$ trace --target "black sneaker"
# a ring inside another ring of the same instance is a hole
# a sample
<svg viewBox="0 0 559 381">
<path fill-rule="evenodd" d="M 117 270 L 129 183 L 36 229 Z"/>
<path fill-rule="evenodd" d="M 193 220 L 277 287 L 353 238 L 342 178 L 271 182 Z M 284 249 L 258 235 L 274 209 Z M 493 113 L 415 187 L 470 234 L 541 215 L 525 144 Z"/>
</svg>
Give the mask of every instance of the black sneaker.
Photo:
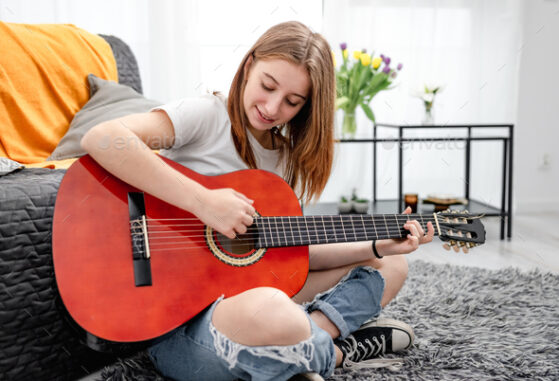
<svg viewBox="0 0 559 381">
<path fill-rule="evenodd" d="M 364 324 L 357 330 L 351 334 L 346 339 L 335 341 L 335 344 L 339 347 L 343 354 L 342 365 L 344 369 L 374 368 L 387 367 L 398 369 L 404 362 L 400 359 L 384 359 L 378 357 L 388 353 L 393 353 L 405 350 L 412 346 L 414 339 L 413 329 L 407 324 L 398 320 L 381 318 Z"/>
</svg>

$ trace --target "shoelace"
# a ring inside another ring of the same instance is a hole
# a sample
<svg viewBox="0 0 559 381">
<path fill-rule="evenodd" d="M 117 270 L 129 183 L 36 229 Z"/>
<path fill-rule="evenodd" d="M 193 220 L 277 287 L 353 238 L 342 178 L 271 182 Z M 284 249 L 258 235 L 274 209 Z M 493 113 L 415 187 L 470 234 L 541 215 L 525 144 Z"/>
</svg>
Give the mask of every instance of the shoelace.
<svg viewBox="0 0 559 381">
<path fill-rule="evenodd" d="M 393 371 L 398 371 L 403 364 L 403 360 L 400 358 L 389 359 L 383 358 L 378 358 L 370 359 L 370 357 L 374 357 L 385 353 L 386 349 L 386 340 L 384 335 L 380 336 L 380 341 L 375 337 L 372 338 L 373 342 L 368 339 L 363 340 L 367 346 L 366 346 L 361 342 L 358 343 L 354 337 L 351 335 L 345 339 L 343 343 L 347 351 L 344 361 L 342 365 L 344 369 L 351 370 L 381 368 L 387 368 Z"/>
</svg>

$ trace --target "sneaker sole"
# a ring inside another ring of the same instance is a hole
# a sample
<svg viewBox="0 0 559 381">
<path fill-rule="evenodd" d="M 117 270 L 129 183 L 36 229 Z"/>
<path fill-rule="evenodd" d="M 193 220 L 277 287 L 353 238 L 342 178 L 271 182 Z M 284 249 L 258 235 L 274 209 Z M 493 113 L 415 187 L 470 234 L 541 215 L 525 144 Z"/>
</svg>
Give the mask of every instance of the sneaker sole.
<svg viewBox="0 0 559 381">
<path fill-rule="evenodd" d="M 401 321 L 393 319 L 385 318 L 379 318 L 369 322 L 361 326 L 361 328 L 376 327 L 386 327 L 394 329 L 401 331 L 406 334 L 407 334 L 410 339 L 410 344 L 406 347 L 401 350 L 409 349 L 413 345 L 415 338 L 414 332 L 411 326 Z"/>
</svg>

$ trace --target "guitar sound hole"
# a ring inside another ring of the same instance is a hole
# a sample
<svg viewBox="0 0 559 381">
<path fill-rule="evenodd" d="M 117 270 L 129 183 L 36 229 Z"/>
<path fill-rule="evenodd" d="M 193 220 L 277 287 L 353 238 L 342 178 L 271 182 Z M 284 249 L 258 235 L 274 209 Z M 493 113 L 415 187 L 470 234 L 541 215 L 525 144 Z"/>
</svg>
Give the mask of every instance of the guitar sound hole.
<svg viewBox="0 0 559 381">
<path fill-rule="evenodd" d="M 223 250 L 235 255 L 242 255 L 247 254 L 251 252 L 255 249 L 255 242 L 256 236 L 249 227 L 246 234 L 239 235 L 234 239 L 230 239 L 220 233 L 216 232 L 216 240 L 219 244 Z"/>
</svg>

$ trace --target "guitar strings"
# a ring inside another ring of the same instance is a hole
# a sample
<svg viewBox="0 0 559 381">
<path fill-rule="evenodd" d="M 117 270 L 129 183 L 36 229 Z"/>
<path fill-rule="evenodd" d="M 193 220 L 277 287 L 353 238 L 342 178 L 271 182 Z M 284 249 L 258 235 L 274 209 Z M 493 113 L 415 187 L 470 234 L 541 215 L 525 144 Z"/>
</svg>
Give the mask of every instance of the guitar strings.
<svg viewBox="0 0 559 381">
<path fill-rule="evenodd" d="M 195 239 L 192 239 L 182 235 L 178 240 L 161 242 L 154 242 L 150 237 L 150 249 L 158 250 L 171 249 L 185 249 L 207 245 L 205 238 L 201 239 L 197 239 L 195 238 L 204 237 L 201 235 L 189 236 Z M 344 236 L 340 233 L 334 236 L 334 241 L 341 240 L 338 242 L 357 241 L 365 241 L 373 239 L 403 238 L 408 234 L 407 231 L 389 232 L 386 231 L 378 232 L 380 234 L 370 234 L 364 231 L 358 231 L 354 234 Z M 279 246 L 290 246 L 286 243 L 289 241 L 294 244 L 291 246 L 302 246 L 297 244 L 297 237 L 292 236 L 290 240 L 291 237 L 281 238 L 283 237 L 270 238 L 270 243 L 273 248 L 275 243 L 279 243 Z M 250 233 L 243 235 L 250 238 L 237 238 L 233 240 L 233 243 L 256 242 L 258 235 Z M 312 232 L 308 235 L 311 242 L 307 244 L 312 244 L 312 238 L 324 237 L 324 234 L 314 234 L 317 232 Z M 168 248 L 173 245 L 183 245 L 178 248 Z M 446 233 L 448 229 L 443 229 Z M 281 243 L 285 241 L 285 245 Z"/>
<path fill-rule="evenodd" d="M 401 221 L 398 221 L 398 217 L 407 217 L 406 221 L 413 219 L 416 215 L 366 215 L 370 217 L 376 218 L 380 226 L 373 230 L 368 219 L 369 229 L 359 223 L 365 223 L 364 216 L 356 215 L 349 217 L 337 215 L 329 216 L 269 216 L 255 217 L 255 221 L 267 219 L 269 227 L 261 225 L 264 230 L 271 232 L 272 222 L 275 226 L 273 231 L 280 232 L 280 223 L 284 234 L 284 238 L 272 235 L 263 237 L 266 242 L 268 237 L 273 247 L 275 241 L 279 243 L 285 239 L 285 247 L 290 240 L 294 246 L 301 246 L 296 244 L 297 239 L 302 240 L 304 234 L 311 242 L 313 238 L 324 237 L 328 234 L 334 234 L 334 240 L 347 241 L 364 241 L 373 239 L 402 238 L 409 233 L 403 229 Z M 205 234 L 171 236 L 163 234 L 175 234 L 179 232 L 198 232 L 205 226 L 196 218 L 190 218 L 147 219 L 153 221 L 175 221 L 196 220 L 197 224 L 182 224 L 168 225 L 153 223 L 149 225 L 148 233 L 150 242 L 150 249 L 157 251 L 186 249 L 206 245 Z M 298 233 L 299 237 L 295 237 L 292 230 L 288 233 L 288 228 L 294 228 L 291 218 L 296 218 L 296 228 L 303 227 L 302 221 L 307 223 L 306 219 L 310 219 L 311 227 L 306 224 L 307 234 Z M 259 233 L 250 233 L 241 234 L 242 238 L 237 237 L 233 242 L 254 242 Z M 154 230 L 154 228 L 165 228 L 169 226 L 192 226 L 197 228 L 193 230 Z M 427 230 L 426 222 L 435 222 L 434 216 L 428 214 L 419 215 L 425 225 L 421 227 Z M 345 233 L 343 223 L 352 223 L 354 228 Z M 343 231 L 329 232 L 325 230 L 334 227 L 341 227 Z M 135 225 L 134 229 L 139 229 L 139 220 L 129 222 Z M 396 216 L 395 221 L 386 221 L 386 217 Z M 176 248 L 162 247 L 160 246 L 184 245 Z M 166 239 L 166 242 L 155 242 L 154 239 Z M 143 232 L 132 232 L 132 235 L 143 235 Z M 156 233 L 160 233 L 159 237 L 152 237 Z M 317 221 L 319 226 L 311 226 Z M 178 238 L 178 240 L 168 241 L 172 238 Z M 285 224 L 289 225 L 286 230 Z"/>
<path fill-rule="evenodd" d="M 375 236 L 377 232 L 381 233 L 392 232 L 399 233 L 403 228 L 403 224 L 380 222 L 378 227 L 370 225 L 366 226 L 360 223 L 361 221 L 355 221 L 352 227 L 345 231 L 348 227 L 338 223 L 330 221 L 324 221 L 317 226 L 312 224 L 306 224 L 303 230 L 303 223 L 294 225 L 290 223 L 286 224 L 280 224 L 274 221 L 274 227 L 270 222 L 267 227 L 265 223 L 259 225 L 260 231 L 266 233 L 274 231 L 288 233 L 294 238 L 293 228 L 296 228 L 296 232 L 299 236 L 303 235 L 305 231 L 311 232 L 316 235 L 333 233 L 342 235 L 343 234 L 350 235 L 356 232 L 372 233 Z M 175 237 L 171 235 L 184 232 L 194 232 L 203 230 L 205 225 L 201 223 L 196 224 L 166 225 L 153 224 L 148 226 L 148 234 L 153 235 L 157 234 L 160 236 L 152 238 L 163 238 L 186 237 L 190 238 L 200 236 L 205 236 L 205 234 L 200 234 L 192 236 L 180 235 Z M 166 229 L 170 226 L 191 227 L 197 228 L 192 230 Z M 419 224 L 423 229 L 427 230 L 427 223 L 432 221 L 423 221 L 423 225 Z M 136 231 L 131 234 L 143 235 L 144 231 Z M 141 229 L 141 225 L 134 225 L 132 229 Z"/>
<path fill-rule="evenodd" d="M 283 231 L 292 235 L 305 235 L 306 231 L 318 234 L 322 233 L 325 234 L 353 234 L 353 232 L 388 232 L 397 232 L 403 229 L 403 225 L 391 224 L 381 224 L 377 227 L 354 224 L 352 228 L 324 221 L 326 222 L 321 226 L 295 226 L 291 225 L 287 226 L 265 226 L 265 224 L 258 225 L 257 229 L 264 233 L 279 232 Z M 169 225 L 164 225 L 148 226 L 148 234 L 159 235 L 157 238 L 170 238 L 169 234 L 185 233 L 201 231 L 205 229 L 205 225 L 201 224 L 194 224 L 190 225 L 178 225 L 182 227 L 188 226 L 196 228 L 183 230 L 177 229 L 167 229 Z M 132 234 L 144 235 L 144 231 L 133 231 Z M 423 229 L 427 229 L 427 223 L 419 224 Z M 131 229 L 142 229 L 140 225 L 135 225 Z M 179 237 L 196 237 L 192 236 L 179 235 Z M 205 236 L 205 234 L 199 234 L 199 236 Z M 349 228 L 347 232 L 344 229 Z M 167 237 L 162 236 L 167 235 Z"/>
<path fill-rule="evenodd" d="M 197 240 L 184 239 L 186 240 L 163 243 L 155 244 L 150 244 L 150 252 L 158 251 L 162 251 L 183 250 L 185 251 L 206 246 L 206 240 Z M 273 246 L 273 241 L 271 246 L 272 248 L 279 247 L 302 246 L 306 246 L 314 244 L 312 243 L 298 244 L 295 242 L 291 245 L 285 244 L 281 244 L 277 246 Z M 349 242 L 358 241 L 367 241 L 373 239 L 373 238 L 366 236 L 356 236 L 354 239 L 352 236 Z M 395 236 L 391 235 L 383 236 L 385 235 L 379 235 L 379 237 L 374 239 L 403 238 L 404 238 L 404 235 Z M 250 241 L 254 242 L 254 239 L 238 239 L 238 238 L 234 241 Z M 167 245 L 172 245 L 182 245 L 178 247 L 161 247 Z M 348 241 L 341 240 L 336 242 L 330 242 L 333 243 L 343 243 Z M 457 240 L 459 240 L 459 237 L 453 237 Z M 138 252 L 142 253 L 144 251 L 140 250 Z"/>
</svg>

